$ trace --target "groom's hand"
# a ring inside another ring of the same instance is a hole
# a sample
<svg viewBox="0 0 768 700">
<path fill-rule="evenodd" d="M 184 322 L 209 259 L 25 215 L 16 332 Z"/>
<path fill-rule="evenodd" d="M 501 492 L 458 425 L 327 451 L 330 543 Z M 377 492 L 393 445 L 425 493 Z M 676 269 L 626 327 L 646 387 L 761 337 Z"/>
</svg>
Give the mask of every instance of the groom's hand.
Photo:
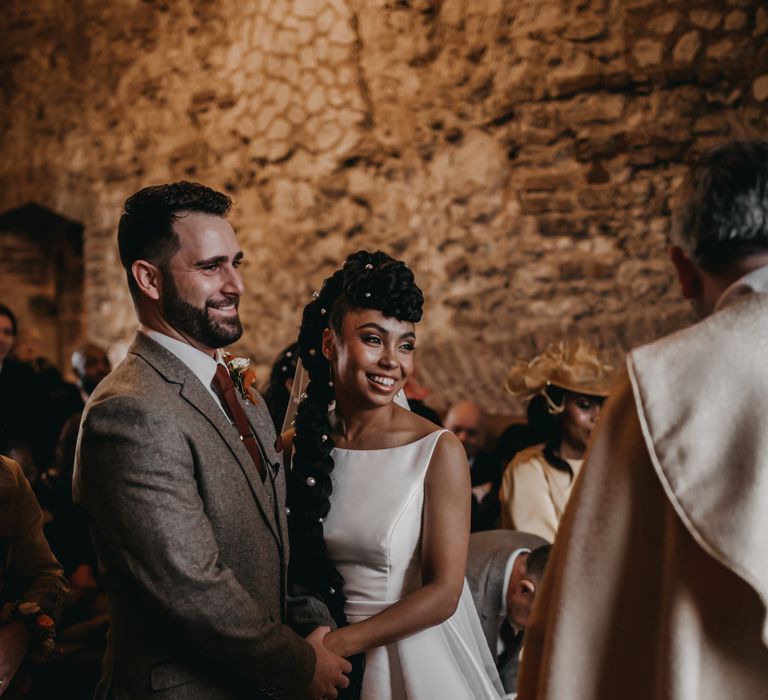
<svg viewBox="0 0 768 700">
<path fill-rule="evenodd" d="M 345 659 L 331 652 L 324 646 L 323 639 L 330 631 L 330 627 L 324 626 L 315 629 L 311 634 L 306 637 L 306 641 L 313 647 L 316 657 L 315 671 L 308 690 L 308 700 L 316 700 L 333 699 L 337 697 L 337 688 L 346 688 L 349 684 L 349 680 L 345 674 L 349 673 L 352 669 L 351 664 Z"/>
</svg>

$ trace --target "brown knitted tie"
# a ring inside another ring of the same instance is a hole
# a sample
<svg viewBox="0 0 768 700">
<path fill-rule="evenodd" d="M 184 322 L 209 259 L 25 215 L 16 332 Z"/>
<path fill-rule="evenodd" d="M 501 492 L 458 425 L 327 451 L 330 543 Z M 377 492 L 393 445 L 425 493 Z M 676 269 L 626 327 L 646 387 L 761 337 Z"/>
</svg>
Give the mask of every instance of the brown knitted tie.
<svg viewBox="0 0 768 700">
<path fill-rule="evenodd" d="M 257 442 L 249 424 L 245 411 L 237 397 L 234 383 L 227 369 L 222 364 L 218 364 L 212 384 L 223 401 L 225 410 L 236 427 L 244 444 L 250 455 L 262 480 L 264 479 L 264 470 Z"/>
</svg>

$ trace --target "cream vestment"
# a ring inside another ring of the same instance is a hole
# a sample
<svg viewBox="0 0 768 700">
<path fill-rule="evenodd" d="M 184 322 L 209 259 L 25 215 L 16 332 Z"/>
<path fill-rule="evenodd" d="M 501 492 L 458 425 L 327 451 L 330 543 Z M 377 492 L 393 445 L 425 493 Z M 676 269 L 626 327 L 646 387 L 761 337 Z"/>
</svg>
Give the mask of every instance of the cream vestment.
<svg viewBox="0 0 768 700">
<path fill-rule="evenodd" d="M 528 629 L 518 688 L 520 699 L 723 700 L 768 698 L 768 402 L 768 294 L 736 295 L 724 309 L 690 328 L 633 351 L 609 401 L 564 517 Z"/>
<path fill-rule="evenodd" d="M 549 542 L 553 542 L 562 515 L 571 493 L 573 485 L 581 468 L 582 460 L 567 460 L 573 474 L 557 468 L 550 464 L 543 455 L 544 445 L 536 445 L 522 451 L 516 455 L 505 470 L 500 491 L 501 509 L 501 528 L 527 532 L 538 535 Z"/>
</svg>

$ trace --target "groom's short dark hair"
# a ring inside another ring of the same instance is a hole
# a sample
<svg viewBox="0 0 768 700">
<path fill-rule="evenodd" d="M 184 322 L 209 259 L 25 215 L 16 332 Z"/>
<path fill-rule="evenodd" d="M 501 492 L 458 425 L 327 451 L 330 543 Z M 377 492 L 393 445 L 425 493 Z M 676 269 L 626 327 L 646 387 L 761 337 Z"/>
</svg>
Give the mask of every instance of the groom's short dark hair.
<svg viewBox="0 0 768 700">
<path fill-rule="evenodd" d="M 199 212 L 225 217 L 232 206 L 232 200 L 226 195 L 201 184 L 187 181 L 174 183 L 152 186 L 141 189 L 126 200 L 118 226 L 118 245 L 121 262 L 126 272 L 129 288 L 134 299 L 138 298 L 138 292 L 131 271 L 133 263 L 137 260 L 145 260 L 162 266 L 179 248 L 178 236 L 173 229 L 173 224 L 181 212 Z"/>
</svg>

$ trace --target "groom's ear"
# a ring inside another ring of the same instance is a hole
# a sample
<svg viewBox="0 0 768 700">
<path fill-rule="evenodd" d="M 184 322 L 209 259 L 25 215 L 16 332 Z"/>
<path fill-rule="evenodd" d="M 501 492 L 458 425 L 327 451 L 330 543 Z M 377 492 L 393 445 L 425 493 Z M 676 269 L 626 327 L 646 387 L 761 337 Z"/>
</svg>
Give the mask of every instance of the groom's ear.
<svg viewBox="0 0 768 700">
<path fill-rule="evenodd" d="M 148 261 L 142 260 L 135 260 L 131 267 L 131 272 L 137 287 L 142 294 L 157 302 L 162 297 L 162 274 L 159 268 Z"/>
<path fill-rule="evenodd" d="M 335 340 L 334 334 L 332 329 L 326 328 L 323 332 L 321 347 L 323 356 L 329 361 L 335 358 L 336 353 Z"/>
</svg>

